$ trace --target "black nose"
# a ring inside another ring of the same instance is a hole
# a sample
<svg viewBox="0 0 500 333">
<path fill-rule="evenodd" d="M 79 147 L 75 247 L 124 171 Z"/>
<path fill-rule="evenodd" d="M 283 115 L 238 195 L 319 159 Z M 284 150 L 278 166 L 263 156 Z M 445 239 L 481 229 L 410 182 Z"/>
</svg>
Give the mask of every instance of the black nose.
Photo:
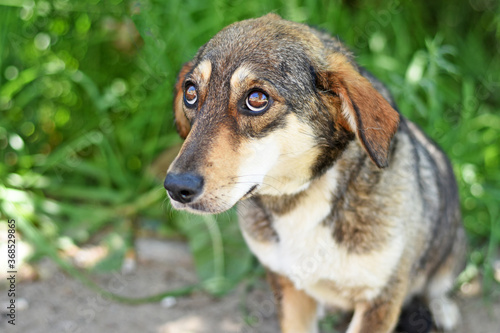
<svg viewBox="0 0 500 333">
<path fill-rule="evenodd" d="M 189 203 L 193 201 L 202 191 L 203 187 L 203 178 L 198 175 L 190 173 L 186 173 L 178 174 L 169 173 L 166 177 L 164 182 L 164 186 L 173 200 L 183 203 Z"/>
</svg>

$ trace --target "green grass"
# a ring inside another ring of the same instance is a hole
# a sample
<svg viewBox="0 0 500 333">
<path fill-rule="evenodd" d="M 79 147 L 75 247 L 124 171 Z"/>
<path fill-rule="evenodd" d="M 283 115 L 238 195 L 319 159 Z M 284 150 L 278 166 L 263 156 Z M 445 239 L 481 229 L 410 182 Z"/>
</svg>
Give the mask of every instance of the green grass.
<svg viewBox="0 0 500 333">
<path fill-rule="evenodd" d="M 443 147 L 452 160 L 459 184 L 464 220 L 471 246 L 470 265 L 479 269 L 492 281 L 491 262 L 498 253 L 500 240 L 500 56 L 500 9 L 495 1 L 435 2 L 431 3 L 388 1 L 284 1 L 160 0 L 140 1 L 49 1 L 23 2 L 0 0 L 0 214 L 2 222 L 11 217 L 19 221 L 19 230 L 37 247 L 39 256 L 61 250 L 69 243 L 80 245 L 90 241 L 97 234 L 115 235 L 125 240 L 113 252 L 113 260 L 106 262 L 109 267 L 117 267 L 133 237 L 134 227 L 167 237 L 185 237 L 194 253 L 198 272 L 206 289 L 214 293 L 224 292 L 250 273 L 254 264 L 243 243 L 232 213 L 219 216 L 217 225 L 212 218 L 200 218 L 171 211 L 160 182 L 147 169 L 162 151 L 181 143 L 174 130 L 171 108 L 173 85 L 179 67 L 194 55 L 196 50 L 226 25 L 238 20 L 275 12 L 285 18 L 314 25 L 340 36 L 358 55 L 358 61 L 389 86 L 403 114 L 416 122 Z"/>
</svg>

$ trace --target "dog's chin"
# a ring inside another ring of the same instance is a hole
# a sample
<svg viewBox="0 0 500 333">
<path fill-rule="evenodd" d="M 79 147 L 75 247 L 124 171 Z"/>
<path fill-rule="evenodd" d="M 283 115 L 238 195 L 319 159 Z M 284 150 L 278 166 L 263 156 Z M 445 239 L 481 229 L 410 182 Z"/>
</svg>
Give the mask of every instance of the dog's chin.
<svg viewBox="0 0 500 333">
<path fill-rule="evenodd" d="M 182 203 L 174 200 L 169 196 L 172 207 L 177 210 L 181 210 L 196 214 L 202 215 L 207 214 L 217 214 L 222 213 L 230 209 L 235 206 L 237 202 L 247 199 L 254 195 L 257 191 L 258 185 L 253 185 L 247 192 L 231 201 L 235 202 L 218 201 L 210 200 L 201 198 L 191 203 Z"/>
<path fill-rule="evenodd" d="M 173 208 L 177 210 L 181 210 L 200 215 L 209 214 L 217 214 L 222 213 L 232 208 L 239 200 L 234 200 L 234 202 L 230 202 L 209 200 L 203 200 L 203 198 L 198 199 L 191 203 L 182 203 L 174 200 L 170 198 L 171 203 Z"/>
<path fill-rule="evenodd" d="M 187 212 L 200 215 L 209 214 L 217 214 L 222 213 L 230 209 L 233 205 L 223 206 L 208 205 L 198 202 L 187 204 L 181 203 L 170 199 L 173 208 L 177 210 L 187 211 Z"/>
</svg>

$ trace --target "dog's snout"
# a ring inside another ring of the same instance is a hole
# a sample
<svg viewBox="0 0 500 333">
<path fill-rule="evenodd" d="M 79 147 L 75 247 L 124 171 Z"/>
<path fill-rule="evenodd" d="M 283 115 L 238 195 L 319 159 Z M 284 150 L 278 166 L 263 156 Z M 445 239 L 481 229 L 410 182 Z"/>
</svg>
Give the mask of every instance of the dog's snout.
<svg viewBox="0 0 500 333">
<path fill-rule="evenodd" d="M 183 203 L 190 203 L 202 192 L 203 188 L 203 178 L 197 174 L 187 173 L 183 173 L 179 174 L 169 173 L 166 177 L 164 182 L 164 186 L 173 200 Z"/>
</svg>

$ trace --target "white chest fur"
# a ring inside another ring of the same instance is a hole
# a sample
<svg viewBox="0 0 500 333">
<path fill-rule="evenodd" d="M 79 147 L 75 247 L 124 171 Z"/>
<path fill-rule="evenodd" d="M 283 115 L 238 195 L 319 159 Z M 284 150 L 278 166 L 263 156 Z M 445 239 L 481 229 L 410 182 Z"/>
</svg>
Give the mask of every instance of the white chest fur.
<svg viewBox="0 0 500 333">
<path fill-rule="evenodd" d="M 352 310 L 354 300 L 370 300 L 377 296 L 381 290 L 385 286 L 401 256 L 403 245 L 401 241 L 394 240 L 375 253 L 361 254 L 350 253 L 333 239 L 331 226 L 324 225 L 322 221 L 330 214 L 332 195 L 336 185 L 336 172 L 334 167 L 318 181 L 312 184 L 307 195 L 296 208 L 287 214 L 273 220 L 273 227 L 279 237 L 279 242 L 257 241 L 243 231 L 244 236 L 251 250 L 265 266 L 275 272 L 287 277 L 294 283 L 296 288 L 304 290 L 319 302 Z"/>
</svg>

